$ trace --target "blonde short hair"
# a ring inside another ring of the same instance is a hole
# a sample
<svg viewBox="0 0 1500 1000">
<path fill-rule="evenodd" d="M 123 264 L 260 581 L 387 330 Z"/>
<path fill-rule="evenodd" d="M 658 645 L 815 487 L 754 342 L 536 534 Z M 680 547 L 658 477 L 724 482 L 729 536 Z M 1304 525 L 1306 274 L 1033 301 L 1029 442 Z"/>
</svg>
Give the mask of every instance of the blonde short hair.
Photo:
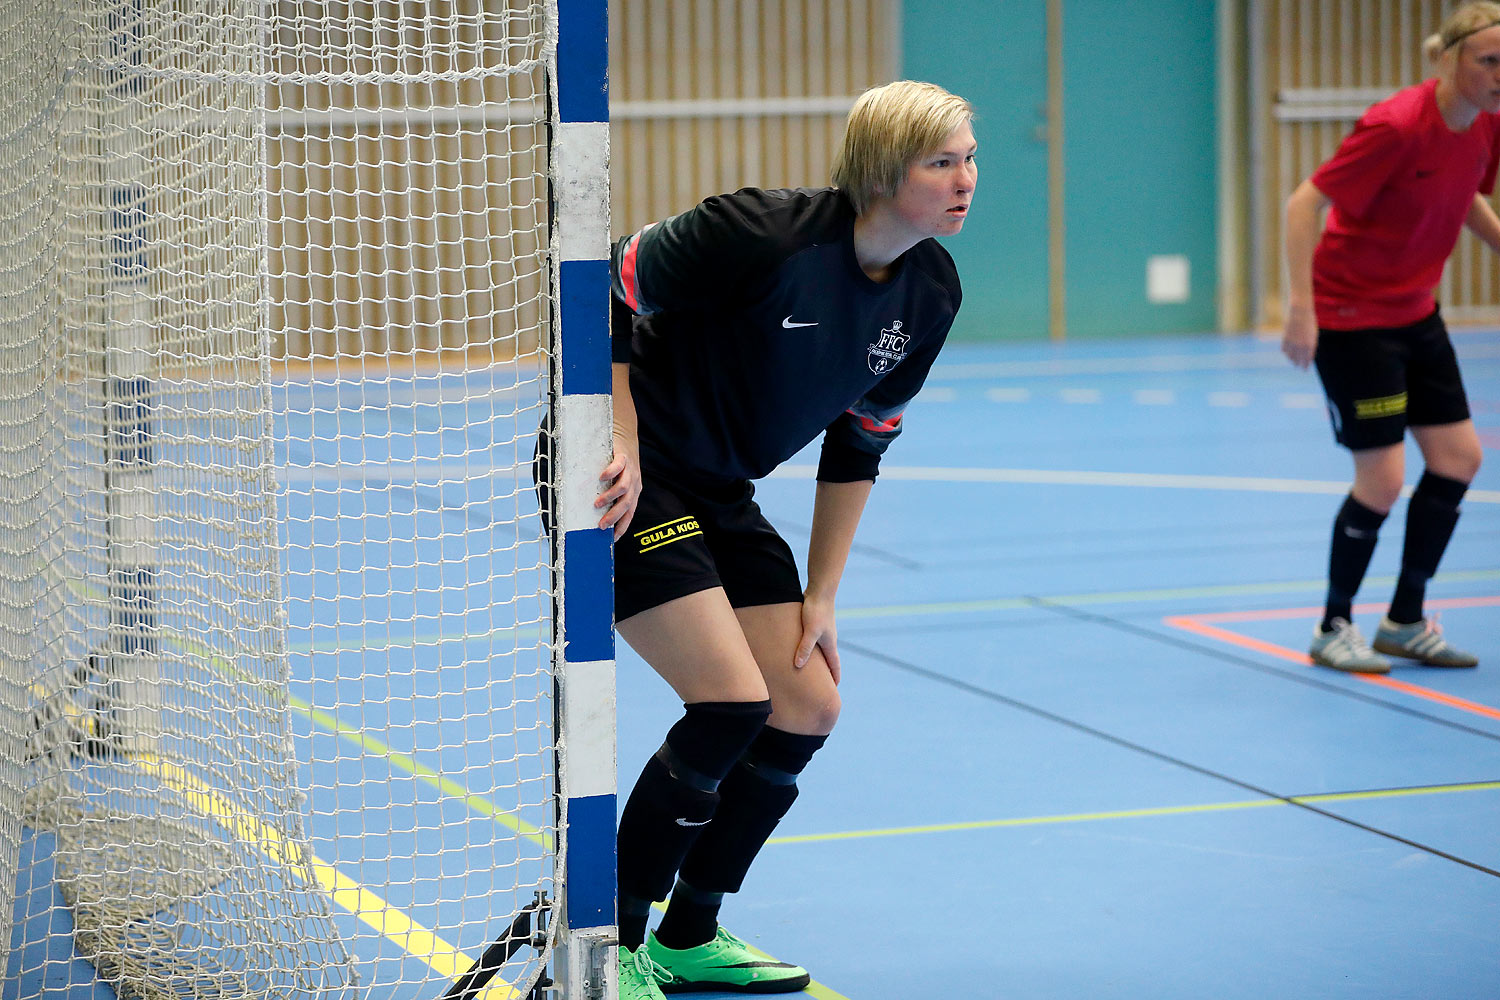
<svg viewBox="0 0 1500 1000">
<path fill-rule="evenodd" d="M 901 80 L 865 91 L 856 101 L 849 114 L 846 131 L 832 168 L 832 182 L 850 198 L 857 213 L 864 213 L 878 196 L 895 194 L 913 162 L 934 149 L 957 128 L 972 121 L 973 109 L 969 102 L 932 83 Z"/>
<path fill-rule="evenodd" d="M 1438 33 L 1428 37 L 1423 44 L 1424 51 L 1430 61 L 1436 62 L 1448 51 L 1458 46 L 1469 36 L 1500 24 L 1500 3 L 1478 0 L 1460 5 L 1443 24 Z"/>
</svg>

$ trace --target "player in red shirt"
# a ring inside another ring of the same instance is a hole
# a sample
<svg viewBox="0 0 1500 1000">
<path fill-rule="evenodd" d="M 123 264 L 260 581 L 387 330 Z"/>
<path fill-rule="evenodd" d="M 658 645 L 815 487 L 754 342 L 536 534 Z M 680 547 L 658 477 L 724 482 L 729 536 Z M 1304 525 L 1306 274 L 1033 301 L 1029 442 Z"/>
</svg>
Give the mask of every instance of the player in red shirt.
<svg viewBox="0 0 1500 1000">
<path fill-rule="evenodd" d="M 1478 659 L 1449 645 L 1422 610 L 1426 583 L 1434 574 L 1459 516 L 1459 504 L 1481 463 L 1481 452 L 1454 352 L 1433 294 L 1463 226 L 1500 252 L 1500 219 L 1490 204 L 1500 151 L 1500 3 L 1474 1 L 1458 8 L 1424 47 L 1438 74 L 1371 107 L 1330 160 L 1295 190 L 1286 204 L 1286 248 L 1289 284 L 1283 351 L 1298 368 L 1314 362 L 1325 390 L 1336 439 L 1353 454 L 1355 481 L 1334 523 L 1326 607 L 1309 652 L 1315 663 L 1346 671 L 1385 673 L 1392 666 L 1383 653 L 1444 667 L 1473 667 Z M 1352 603 L 1376 544 L 1378 529 L 1403 489 L 1404 437 L 1408 426 L 1423 455 L 1425 470 L 1409 501 L 1403 558 L 1395 594 L 1370 646 L 1352 623 Z M 1325 226 L 1320 213 L 1331 204 Z"/>
</svg>

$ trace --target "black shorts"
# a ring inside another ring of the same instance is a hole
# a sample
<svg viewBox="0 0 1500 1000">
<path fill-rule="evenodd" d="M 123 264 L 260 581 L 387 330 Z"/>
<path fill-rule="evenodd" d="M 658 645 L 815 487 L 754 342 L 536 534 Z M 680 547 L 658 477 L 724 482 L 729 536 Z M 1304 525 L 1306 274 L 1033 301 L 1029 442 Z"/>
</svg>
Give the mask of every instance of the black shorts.
<svg viewBox="0 0 1500 1000">
<path fill-rule="evenodd" d="M 1441 315 L 1436 310 L 1425 319 L 1405 327 L 1352 330 L 1320 330 L 1315 362 L 1323 386 L 1336 442 L 1353 451 L 1392 445 L 1402 441 L 1407 427 L 1448 424 L 1471 417 L 1455 354 Z"/>
<path fill-rule="evenodd" d="M 688 485 L 649 468 L 643 471 L 644 488 L 628 531 L 615 545 L 615 614 L 618 621 L 683 596 L 722 585 L 733 608 L 803 601 L 803 592 L 793 551 L 768 522 L 753 499 L 753 484 L 744 480 L 712 485 Z"/>
</svg>

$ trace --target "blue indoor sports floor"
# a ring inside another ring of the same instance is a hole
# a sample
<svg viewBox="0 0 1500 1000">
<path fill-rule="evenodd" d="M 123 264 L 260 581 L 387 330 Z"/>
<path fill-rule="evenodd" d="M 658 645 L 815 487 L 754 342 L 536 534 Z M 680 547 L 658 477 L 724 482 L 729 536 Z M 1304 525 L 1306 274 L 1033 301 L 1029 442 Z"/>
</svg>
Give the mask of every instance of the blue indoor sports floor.
<svg viewBox="0 0 1500 1000">
<path fill-rule="evenodd" d="M 1447 672 L 1404 665 L 1374 681 L 1310 667 L 1303 656 L 1321 597 L 1331 522 L 1348 484 L 1349 458 L 1333 444 L 1315 375 L 1290 368 L 1271 339 L 1218 336 L 948 347 L 885 461 L 840 592 L 843 720 L 801 782 L 803 795 L 724 914 L 725 925 L 768 953 L 808 966 L 819 1000 L 1075 1000 L 1334 1000 L 1493 1000 L 1500 997 L 1500 331 L 1461 331 L 1454 336 L 1487 456 L 1430 597 L 1450 638 L 1481 656 L 1479 670 Z M 429 728 L 403 724 L 397 751 L 323 731 L 310 710 L 297 716 L 297 748 L 378 783 L 400 759 L 451 777 L 395 783 L 434 834 L 479 842 L 494 819 L 453 794 L 463 768 L 423 749 Z M 387 726 L 425 674 L 416 647 L 470 660 L 445 645 L 522 629 L 480 616 L 448 637 L 393 636 L 383 660 L 345 665 L 375 687 L 344 693 L 346 675 L 305 677 L 310 662 L 335 668 L 355 654 L 294 658 L 295 696 L 352 712 L 339 724 Z M 620 778 L 626 788 L 681 710 L 671 693 L 622 642 L 619 646 Z M 488 516 L 457 489 L 408 499 L 412 540 L 439 536 L 423 518 L 465 524 L 463 552 L 415 554 L 401 589 L 449 558 L 480 558 L 489 545 L 541 546 L 539 537 L 490 537 Z M 816 456 L 812 448 L 758 488 L 763 508 L 800 554 L 806 549 Z M 363 476 L 392 482 L 394 462 L 360 444 L 331 458 L 310 428 L 293 429 L 292 471 L 316 458 L 357 487 Z M 364 852 L 312 818 L 313 847 L 357 878 L 360 856 L 387 857 L 384 810 L 407 804 L 366 803 Z M 1404 503 L 1387 523 L 1363 592 L 1359 623 L 1370 635 L 1392 588 L 1401 546 Z M 406 965 L 414 983 L 432 973 L 341 913 L 374 982 Z M 7 982 L 2 996 L 111 997 L 76 958 L 49 984 Z M 423 408 L 410 440 L 448 455 L 449 406 Z M 377 396 L 357 411 L 377 443 L 402 414 Z M 459 921 L 455 904 L 390 897 L 439 929 Z M 332 498 L 327 519 L 303 518 L 321 532 L 359 514 Z M 50 949 L 67 959 L 66 917 L 55 907 L 30 918 L 61 923 Z M 458 442 L 468 471 L 485 463 L 485 442 Z M 476 923 L 455 944 L 475 954 L 491 931 Z M 313 643 L 338 640 L 337 624 L 308 622 Z M 419 998 L 441 992 L 414 986 L 369 994 Z M 531 503 L 523 469 L 510 504 Z M 292 489 L 294 505 L 313 502 L 305 484 Z"/>
<path fill-rule="evenodd" d="M 1332 441 L 1316 376 L 1290 367 L 1272 340 L 1215 337 L 947 348 L 886 459 L 839 595 L 844 712 L 833 737 L 802 779 L 803 795 L 724 914 L 725 925 L 769 953 L 809 967 L 815 996 L 868 1000 L 922 997 L 1120 1000 L 1315 998 L 1490 1000 L 1500 996 L 1500 333 L 1462 332 L 1454 335 L 1487 456 L 1430 596 L 1449 638 L 1481 656 L 1480 669 L 1455 673 L 1401 664 L 1382 685 L 1308 665 L 1303 655 L 1321 599 L 1332 518 L 1347 488 L 1350 460 Z M 677 713 L 669 690 L 620 646 L 620 775 L 628 783 Z M 815 451 L 758 490 L 763 508 L 797 550 L 806 550 Z M 1388 521 L 1361 597 L 1360 626 L 1372 634 L 1399 566 L 1404 501 Z"/>
</svg>

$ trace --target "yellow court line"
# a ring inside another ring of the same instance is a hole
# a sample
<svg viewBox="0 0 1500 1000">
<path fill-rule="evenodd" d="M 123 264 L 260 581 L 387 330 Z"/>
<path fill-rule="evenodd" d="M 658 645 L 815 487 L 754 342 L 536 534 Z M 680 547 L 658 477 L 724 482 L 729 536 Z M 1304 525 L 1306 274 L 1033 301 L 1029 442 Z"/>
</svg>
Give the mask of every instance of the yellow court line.
<svg viewBox="0 0 1500 1000">
<path fill-rule="evenodd" d="M 429 784 L 450 797 L 461 801 L 471 809 L 516 832 L 549 851 L 553 851 L 553 839 L 550 833 L 507 813 L 483 796 L 470 792 L 460 784 L 419 762 L 410 755 L 394 750 L 376 738 L 343 722 L 331 713 L 313 707 L 302 699 L 288 695 L 289 704 L 296 711 L 328 732 L 354 744 L 362 750 Z"/>
<path fill-rule="evenodd" d="M 404 950 L 422 960 L 450 981 L 468 971 L 476 961 L 418 922 L 309 852 L 313 874 L 336 902 Z M 463 802 L 467 807 L 515 831 L 551 852 L 554 839 L 547 833 L 505 813 L 484 797 L 475 794 L 405 754 L 393 750 L 381 741 L 294 696 L 287 695 L 290 706 L 315 724 Z M 158 769 L 174 768 L 182 793 L 201 800 L 210 812 L 235 828 L 242 838 L 284 861 L 286 855 L 269 849 L 271 844 L 285 846 L 279 835 L 223 800 L 179 768 L 160 762 L 153 762 Z M 815 980 L 804 991 L 818 1000 L 850 1000 Z M 507 987 L 490 987 L 480 996 L 485 1000 L 515 1000 L 515 991 Z M 750 947 L 772 961 L 773 957 Z"/>
<path fill-rule="evenodd" d="M 1266 798 L 1192 805 L 1013 818 L 918 826 L 897 827 L 773 837 L 767 844 L 808 843 L 969 831 L 976 830 L 1217 812 L 1312 803 L 1500 790 L 1500 781 L 1495 781 L 1341 793 L 1320 793 L 1282 798 Z"/>
<path fill-rule="evenodd" d="M 1080 605 L 1172 601 L 1213 597 L 1230 597 L 1293 592 L 1321 592 L 1327 588 L 1327 579 L 1248 584 L 1214 585 L 1185 588 L 1167 588 L 1041 596 L 1033 598 L 1006 598 L 842 608 L 837 612 L 840 621 L 935 614 L 968 613 L 1026 609 L 1048 604 Z M 1500 570 L 1476 570 L 1444 573 L 1435 580 L 1441 583 L 1487 582 L 1500 579 Z M 1375 586 L 1387 586 L 1396 583 L 1395 575 L 1366 577 L 1364 583 Z"/>
<path fill-rule="evenodd" d="M 340 906 L 392 942 L 405 953 L 419 959 L 449 982 L 466 972 L 476 961 L 445 939 L 311 852 L 306 852 L 305 863 L 319 885 Z M 230 829 L 241 841 L 256 848 L 278 863 L 300 868 L 305 860 L 298 844 L 286 841 L 279 832 L 242 810 L 182 768 L 146 754 L 136 757 L 139 764 L 157 775 L 203 815 L 212 817 Z M 519 994 L 509 985 L 487 988 L 482 995 L 487 1000 L 518 1000 Z"/>
<path fill-rule="evenodd" d="M 1500 781 L 1428 786 L 1403 789 L 1392 789 L 1337 793 L 1325 793 L 1290 797 L 1291 802 L 1327 802 L 1363 800 L 1461 792 L 1500 790 Z"/>
<path fill-rule="evenodd" d="M 1086 813 L 1050 815 L 953 823 L 843 831 L 818 834 L 790 835 L 770 838 L 768 844 L 806 843 L 957 832 L 1014 827 L 1198 813 L 1286 805 L 1283 799 L 1257 799 L 1231 802 Z"/>
<path fill-rule="evenodd" d="M 835 991 L 814 979 L 805 989 L 804 993 L 819 1000 L 850 1000 L 846 996 Z"/>
<path fill-rule="evenodd" d="M 421 959 L 450 980 L 466 972 L 476 962 L 443 939 L 309 852 L 313 872 L 325 890 L 334 895 L 335 901 L 396 944 Z M 288 694 L 288 706 L 326 731 L 353 744 L 464 803 L 469 808 L 517 832 L 551 852 L 554 848 L 552 835 L 504 812 L 484 797 L 467 791 L 464 787 L 371 736 L 303 700 Z M 850 1000 L 815 980 L 804 991 L 818 1000 Z M 494 986 L 482 993 L 483 1000 L 513 1000 L 514 990 Z M 202 646 L 199 650 L 230 676 L 239 676 L 228 661 Z M 220 800 L 229 818 L 239 812 Z M 410 951 L 405 941 L 427 950 Z M 247 824 L 256 824 L 256 820 L 240 812 Z M 245 837 L 253 843 L 263 843 L 263 838 Z M 281 842 L 274 830 L 264 831 Z M 192 779 L 181 771 L 184 784 Z M 763 952 L 757 952 L 770 960 L 777 960 Z M 202 794 L 213 795 L 206 788 Z"/>
<path fill-rule="evenodd" d="M 476 962 L 443 939 L 309 852 L 315 877 L 336 902 L 404 950 L 427 962 L 433 969 L 451 980 L 466 972 Z M 430 784 L 476 811 L 553 851 L 553 839 L 548 833 L 504 812 L 483 797 L 475 794 L 405 754 L 393 750 L 381 741 L 294 696 L 288 695 L 288 704 L 314 724 Z M 248 841 L 265 844 L 265 839 L 250 836 L 258 822 L 219 799 L 228 823 L 237 814 L 243 817 Z M 850 1000 L 815 980 L 804 991 L 818 1000 Z M 493 986 L 480 995 L 486 1000 L 513 1000 L 515 990 Z M 193 794 L 186 786 L 192 778 L 179 770 L 186 794 Z M 275 832 L 267 829 L 263 832 L 281 842 Z M 214 795 L 209 789 L 203 788 L 201 795 Z M 757 952 L 770 960 L 777 960 L 763 952 Z M 210 653 L 211 660 L 222 659 Z"/>
<path fill-rule="evenodd" d="M 484 797 L 470 792 L 463 786 L 415 760 L 412 756 L 397 751 L 361 730 L 344 723 L 333 714 L 314 707 L 309 703 L 287 692 L 286 696 L 289 707 L 326 731 L 350 742 L 360 749 L 427 783 L 447 795 L 461 801 L 472 810 L 488 817 L 550 851 L 554 849 L 550 833 L 505 812 Z M 210 647 L 179 634 L 171 634 L 166 637 L 179 644 L 184 650 L 204 656 L 214 667 L 227 676 L 250 683 L 259 683 L 234 667 L 228 659 L 214 652 Z"/>
</svg>

